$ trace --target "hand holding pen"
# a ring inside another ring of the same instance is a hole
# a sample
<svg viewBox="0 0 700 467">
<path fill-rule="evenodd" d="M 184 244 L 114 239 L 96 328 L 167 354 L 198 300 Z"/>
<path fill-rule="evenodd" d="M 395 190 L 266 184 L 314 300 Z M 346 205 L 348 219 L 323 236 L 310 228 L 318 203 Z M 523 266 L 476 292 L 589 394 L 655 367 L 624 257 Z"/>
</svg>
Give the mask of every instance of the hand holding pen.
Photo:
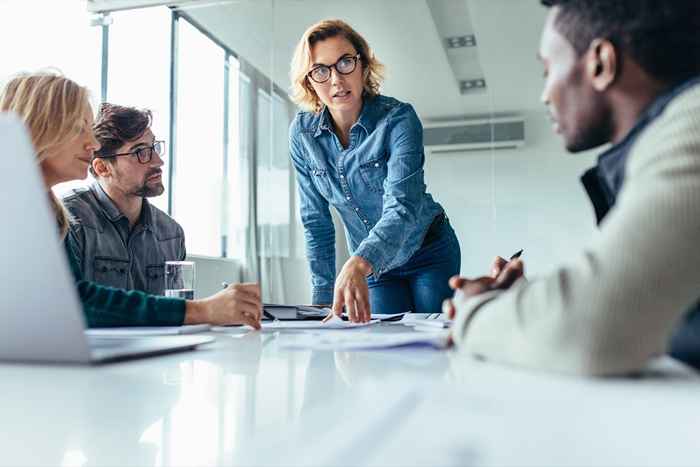
<svg viewBox="0 0 700 467">
<path fill-rule="evenodd" d="M 489 276 L 484 276 L 474 279 L 469 279 L 457 276 L 452 277 L 449 282 L 451 288 L 455 290 L 454 298 L 446 300 L 443 304 L 443 312 L 447 314 L 449 319 L 453 319 L 455 314 L 455 301 L 459 302 L 467 299 L 473 296 L 494 290 L 502 290 L 510 288 L 516 281 L 524 276 L 524 267 L 523 263 L 519 258 L 524 250 L 520 250 L 512 255 L 508 261 L 499 256 L 494 261 L 491 268 Z"/>
<path fill-rule="evenodd" d="M 264 304 L 262 307 L 262 315 L 266 318 L 274 322 L 280 321 L 278 319 L 278 318 L 273 315 L 269 312 L 264 309 Z M 229 287 L 229 283 L 227 282 L 222 282 L 222 287 L 223 289 L 227 289 Z"/>
<path fill-rule="evenodd" d="M 241 283 L 231 285 L 225 284 L 224 290 L 220 291 L 207 299 L 200 300 L 203 304 L 208 306 L 203 307 L 205 316 L 201 316 L 201 322 L 206 322 L 218 325 L 227 325 L 246 324 L 256 329 L 260 329 L 260 323 L 262 308 L 259 285 L 254 283 Z"/>
<path fill-rule="evenodd" d="M 497 279 L 506 266 L 515 260 L 520 258 L 524 250 L 520 249 L 515 253 L 507 260 L 499 256 L 496 257 L 492 265 L 490 276 L 495 279 Z"/>
</svg>

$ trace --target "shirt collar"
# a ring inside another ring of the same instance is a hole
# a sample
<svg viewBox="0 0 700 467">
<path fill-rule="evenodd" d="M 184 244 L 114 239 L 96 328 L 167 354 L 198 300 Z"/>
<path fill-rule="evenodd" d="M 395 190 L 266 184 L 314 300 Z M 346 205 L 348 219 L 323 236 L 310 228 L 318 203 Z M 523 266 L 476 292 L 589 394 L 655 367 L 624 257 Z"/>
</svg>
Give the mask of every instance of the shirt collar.
<svg viewBox="0 0 700 467">
<path fill-rule="evenodd" d="M 319 114 L 318 124 L 315 132 L 313 137 L 317 137 L 321 135 L 322 131 L 326 130 L 327 131 L 332 131 L 332 127 L 330 113 L 326 106 L 323 106 Z"/>
<path fill-rule="evenodd" d="M 376 126 L 377 120 L 377 113 L 375 110 L 375 97 L 369 98 L 365 96 L 363 99 L 363 106 L 357 122 L 353 126 L 358 126 L 362 128 L 369 134 L 373 131 Z M 318 124 L 315 132 L 314 137 L 320 136 L 324 130 L 329 131 L 333 131 L 330 112 L 325 105 L 319 114 Z"/>
<path fill-rule="evenodd" d="M 101 208 L 110 221 L 114 223 L 118 222 L 122 218 L 126 219 L 126 217 L 119 209 L 97 181 L 93 181 L 90 185 L 90 189 L 95 196 Z M 152 219 L 150 205 L 146 198 L 143 198 L 143 204 L 140 218 L 136 225 L 141 225 L 146 229 L 151 229 L 152 223 Z"/>
<path fill-rule="evenodd" d="M 622 188 L 627 158 L 630 151 L 640 135 L 652 122 L 660 116 L 674 99 L 687 90 L 700 84 L 700 77 L 694 77 L 680 84 L 661 94 L 644 110 L 634 126 L 622 140 L 601 154 L 598 158 L 597 165 L 584 174 L 582 181 L 594 205 L 598 222 L 600 223 L 615 203 L 617 195 Z"/>
<path fill-rule="evenodd" d="M 378 113 L 376 110 L 376 97 L 369 97 L 365 96 L 363 100 L 363 107 L 358 120 L 356 124 L 365 130 L 368 135 L 375 129 L 377 122 L 378 117 Z"/>
<path fill-rule="evenodd" d="M 647 126 L 662 114 L 671 101 L 688 89 L 696 85 L 700 84 L 700 77 L 696 77 L 680 84 L 663 93 L 659 96 L 644 110 L 634 126 L 628 133 L 623 140 L 616 144 L 599 156 L 598 161 L 598 165 L 607 173 L 617 172 L 620 168 L 621 163 L 626 159 L 628 153 L 640 134 L 645 130 Z M 622 180 L 610 180 L 614 185 L 621 184 Z"/>
<path fill-rule="evenodd" d="M 674 87 L 658 96 L 642 113 L 635 125 L 628 133 L 625 138 L 603 153 L 599 158 L 599 163 L 604 163 L 605 159 L 621 152 L 626 152 L 630 149 L 631 145 L 637 138 L 642 131 L 652 122 L 663 113 L 667 106 L 678 96 L 687 90 L 695 86 L 700 84 L 700 76 L 688 80 Z"/>
</svg>

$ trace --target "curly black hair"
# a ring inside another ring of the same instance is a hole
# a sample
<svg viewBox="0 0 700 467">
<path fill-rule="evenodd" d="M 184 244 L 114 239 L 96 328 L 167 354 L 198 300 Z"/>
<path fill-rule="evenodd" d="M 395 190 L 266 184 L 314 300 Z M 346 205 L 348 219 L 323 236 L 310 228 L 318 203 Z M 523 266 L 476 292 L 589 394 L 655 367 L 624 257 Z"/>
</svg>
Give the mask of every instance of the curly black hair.
<svg viewBox="0 0 700 467">
<path fill-rule="evenodd" d="M 700 74 L 700 0 L 539 0 L 545 7 L 556 7 L 560 10 L 555 21 L 557 29 L 572 45 L 579 55 L 583 54 L 595 38 L 609 39 L 622 53 L 626 54 L 642 67 L 649 75 L 664 83 L 675 84 Z"/>
</svg>

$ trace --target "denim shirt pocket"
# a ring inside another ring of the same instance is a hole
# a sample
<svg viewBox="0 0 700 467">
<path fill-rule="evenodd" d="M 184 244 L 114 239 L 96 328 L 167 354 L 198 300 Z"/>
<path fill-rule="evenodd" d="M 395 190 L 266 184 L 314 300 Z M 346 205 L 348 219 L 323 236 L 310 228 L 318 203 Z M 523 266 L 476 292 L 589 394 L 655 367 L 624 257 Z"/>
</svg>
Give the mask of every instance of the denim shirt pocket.
<svg viewBox="0 0 700 467">
<path fill-rule="evenodd" d="M 384 191 L 383 184 L 387 176 L 387 165 L 385 157 L 382 156 L 363 163 L 359 167 L 361 176 L 364 182 L 370 191 L 381 193 Z"/>
<path fill-rule="evenodd" d="M 329 176 L 327 170 L 323 169 L 318 169 L 312 168 L 311 172 L 314 183 L 318 190 L 326 199 L 330 199 L 331 191 Z"/>
<path fill-rule="evenodd" d="M 164 267 L 164 263 L 157 265 L 148 265 L 146 268 L 146 275 L 148 291 L 153 294 L 158 295 L 163 295 L 165 288 Z"/>
<path fill-rule="evenodd" d="M 127 260 L 109 257 L 104 257 L 96 256 L 94 259 L 93 266 L 95 282 L 100 284 L 118 288 L 127 288 L 127 281 L 129 269 L 129 261 Z"/>
</svg>

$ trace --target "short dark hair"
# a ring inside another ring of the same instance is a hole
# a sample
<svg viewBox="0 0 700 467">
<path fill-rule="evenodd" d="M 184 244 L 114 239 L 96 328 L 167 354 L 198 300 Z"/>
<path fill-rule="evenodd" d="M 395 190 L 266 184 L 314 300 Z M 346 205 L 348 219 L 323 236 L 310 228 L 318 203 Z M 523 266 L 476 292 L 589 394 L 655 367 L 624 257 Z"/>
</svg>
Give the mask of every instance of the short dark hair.
<svg viewBox="0 0 700 467">
<path fill-rule="evenodd" d="M 558 7 L 560 11 L 556 19 L 556 28 L 569 41 L 580 56 L 589 48 L 591 42 L 597 38 L 608 39 L 620 50 L 628 55 L 636 62 L 652 77 L 666 84 L 675 84 L 700 74 L 700 0 L 540 0 L 545 7 Z"/>
<path fill-rule="evenodd" d="M 95 135 L 101 147 L 94 155 L 103 157 L 115 154 L 118 149 L 126 143 L 138 139 L 151 127 L 152 121 L 152 114 L 150 110 L 136 108 L 116 105 L 108 103 L 102 103 L 99 108 L 98 114 L 95 121 L 94 128 Z M 90 165 L 90 172 L 95 175 L 94 171 Z"/>
</svg>

